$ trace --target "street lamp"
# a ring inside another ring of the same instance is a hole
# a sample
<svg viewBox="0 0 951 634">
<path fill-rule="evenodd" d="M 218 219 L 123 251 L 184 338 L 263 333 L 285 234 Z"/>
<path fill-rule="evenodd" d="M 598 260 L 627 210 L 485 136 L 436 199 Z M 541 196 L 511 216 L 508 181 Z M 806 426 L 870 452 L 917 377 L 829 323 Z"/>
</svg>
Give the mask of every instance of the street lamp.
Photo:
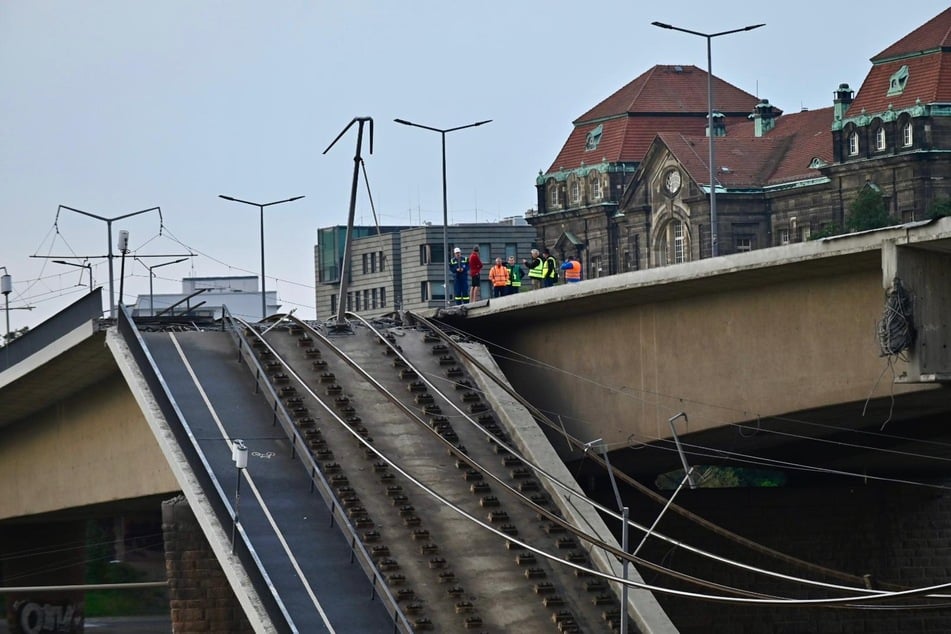
<svg viewBox="0 0 951 634">
<path fill-rule="evenodd" d="M 135 259 L 148 269 L 149 273 L 149 316 L 154 316 L 154 303 L 153 284 L 154 276 L 153 269 L 183 262 L 189 258 L 182 258 L 171 261 L 150 266 L 146 265 L 140 258 L 136 256 Z"/>
<path fill-rule="evenodd" d="M 766 25 L 758 24 L 710 34 L 678 27 L 668 24 L 655 21 L 650 24 L 661 28 L 678 31 L 706 38 L 707 47 L 708 75 L 707 81 L 708 99 L 709 175 L 711 238 L 711 253 L 712 257 L 718 256 L 718 238 L 715 176 L 714 156 L 713 99 L 711 40 L 716 37 L 756 29 Z"/>
<path fill-rule="evenodd" d="M 6 333 L 5 341 L 9 342 L 10 335 L 9 304 L 9 296 L 12 291 L 12 277 L 8 272 L 5 266 L 2 266 L 3 274 L 0 278 L 0 290 L 5 298 Z"/>
<path fill-rule="evenodd" d="M 447 185 L 446 166 L 446 134 L 451 132 L 483 125 L 491 122 L 493 120 L 486 120 L 446 129 L 442 129 L 420 124 L 397 118 L 395 122 L 400 124 L 429 130 L 440 134 L 442 143 L 442 184 L 443 206 L 443 250 L 445 262 L 443 263 L 444 275 L 444 297 L 446 305 L 450 305 L 449 296 L 449 276 L 448 269 L 449 265 L 448 240 L 447 228 L 448 224 Z"/>
<path fill-rule="evenodd" d="M 92 264 L 87 262 L 82 264 L 75 263 L 63 260 L 55 260 L 52 262 L 59 264 L 72 266 L 80 268 L 88 269 L 89 273 L 89 288 L 90 294 L 93 290 L 93 285 Z"/>
<path fill-rule="evenodd" d="M 295 201 L 306 197 L 302 195 L 286 199 L 262 204 L 239 199 L 225 195 L 219 195 L 220 198 L 231 201 L 258 207 L 260 214 L 260 229 L 261 271 L 261 290 L 262 320 L 267 316 L 267 312 L 265 288 L 266 284 L 265 279 L 265 254 L 264 231 L 264 208 L 271 206 Z"/>
</svg>

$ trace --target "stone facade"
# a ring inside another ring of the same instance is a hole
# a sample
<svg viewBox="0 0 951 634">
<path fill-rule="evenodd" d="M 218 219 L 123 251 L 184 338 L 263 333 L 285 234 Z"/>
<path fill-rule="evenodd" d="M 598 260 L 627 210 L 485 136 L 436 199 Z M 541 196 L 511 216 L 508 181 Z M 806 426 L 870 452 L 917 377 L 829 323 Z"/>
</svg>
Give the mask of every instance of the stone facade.
<svg viewBox="0 0 951 634">
<path fill-rule="evenodd" d="M 174 632 L 198 632 L 228 634 L 250 634 L 254 631 L 244 613 L 226 577 L 185 498 L 181 496 L 163 503 L 162 509 L 165 544 L 166 567 L 169 584 L 171 619 Z"/>
<path fill-rule="evenodd" d="M 847 84 L 838 85 L 829 108 L 788 114 L 715 78 L 717 101 L 727 112 L 714 112 L 714 130 L 697 130 L 697 121 L 707 113 L 689 94 L 706 94 L 702 71 L 689 67 L 654 67 L 577 119 L 570 137 L 549 170 L 537 176 L 538 210 L 527 217 L 538 233 L 538 242 L 553 247 L 557 257 L 578 256 L 590 278 L 794 243 L 845 231 L 850 205 L 867 187 L 879 194 L 895 224 L 930 218 L 934 204 L 951 199 L 951 108 L 946 75 L 938 70 L 947 58 L 951 11 L 946 11 L 873 58 L 873 66 L 855 99 Z M 678 101 L 670 100 L 670 86 L 679 81 Z M 711 191 L 715 191 L 716 213 L 712 214 Z"/>
</svg>

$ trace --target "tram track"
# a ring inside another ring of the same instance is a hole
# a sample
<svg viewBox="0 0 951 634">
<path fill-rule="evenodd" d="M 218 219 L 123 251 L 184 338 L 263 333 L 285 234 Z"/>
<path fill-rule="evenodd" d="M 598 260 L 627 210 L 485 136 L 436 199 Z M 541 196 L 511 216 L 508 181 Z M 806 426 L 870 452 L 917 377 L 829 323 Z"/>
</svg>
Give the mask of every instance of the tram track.
<svg viewBox="0 0 951 634">
<path fill-rule="evenodd" d="M 388 377 L 371 376 L 361 365 L 378 369 L 389 364 L 351 358 L 336 342 L 350 343 L 362 336 L 386 342 L 387 335 L 368 329 L 352 337 L 326 337 L 303 322 L 289 320 L 286 326 L 269 327 L 267 343 L 309 395 L 300 403 L 324 409 L 324 415 L 333 417 L 346 438 L 334 437 L 329 425 L 318 425 L 332 453 L 323 453 L 322 465 L 346 471 L 347 488 L 343 497 L 366 512 L 374 533 L 394 561 L 383 561 L 398 582 L 415 581 L 404 595 L 420 615 L 426 610 L 454 613 L 454 627 L 459 627 L 459 615 L 464 615 L 462 627 L 506 631 L 521 620 L 550 622 L 560 631 L 602 631 L 617 628 L 617 600 L 603 579 L 589 573 L 590 560 L 576 540 L 538 511 L 552 503 L 529 471 L 516 465 L 498 448 L 507 440 L 500 428 L 492 443 L 466 425 L 456 430 L 441 409 L 451 402 L 474 411 L 487 411 L 485 404 L 472 401 L 468 391 L 428 393 L 418 389 L 418 378 L 440 370 L 451 372 L 456 364 L 445 367 L 442 355 L 428 354 L 428 367 L 410 366 L 387 346 L 356 345 L 359 355 L 382 354 L 392 361 Z M 380 494 L 357 492 L 373 488 L 363 482 L 365 473 L 375 471 L 377 480 L 391 472 L 380 464 L 387 454 L 404 461 L 410 479 L 420 478 L 424 486 L 437 490 L 441 500 L 408 498 L 415 487 L 409 482 L 387 487 L 401 486 L 395 512 L 379 505 Z M 386 394 L 386 408 L 396 415 L 380 417 L 380 409 L 373 409 L 373 424 L 361 418 L 359 403 L 370 402 L 371 392 Z M 469 519 L 448 520 L 445 504 L 461 505 L 489 531 L 473 531 Z M 524 549 L 518 544 L 544 543 L 552 544 L 545 557 Z M 418 573 L 419 564 L 440 571 L 426 579 Z M 423 630 L 435 616 L 415 616 Z M 418 545 L 419 553 L 406 550 L 424 535 L 429 539 Z M 433 577 L 449 586 L 432 593 Z M 408 512 L 413 525 L 392 520 Z M 334 394 L 317 395 L 321 386 L 333 386 Z M 456 600 L 443 609 L 434 607 L 445 603 L 444 593 Z M 352 439 L 359 436 L 363 448 L 353 452 Z M 417 347 L 424 346 L 422 332 L 414 333 Z M 481 606 L 479 598 L 492 596 L 491 606 Z M 401 561 L 416 560 L 415 572 Z M 422 550 L 440 554 L 424 560 Z M 317 344 L 334 355 L 314 351 Z M 437 619 L 445 622 L 450 615 L 440 614 Z M 353 466 L 369 459 L 370 466 Z M 381 452 L 371 457 L 370 446 Z M 493 486 L 508 480 L 507 486 Z"/>
</svg>

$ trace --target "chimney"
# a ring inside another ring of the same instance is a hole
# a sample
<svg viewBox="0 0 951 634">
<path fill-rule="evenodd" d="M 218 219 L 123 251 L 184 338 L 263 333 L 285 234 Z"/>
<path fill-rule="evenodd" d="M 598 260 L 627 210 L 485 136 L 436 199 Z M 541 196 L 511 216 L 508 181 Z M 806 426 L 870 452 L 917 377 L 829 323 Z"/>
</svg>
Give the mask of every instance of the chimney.
<svg viewBox="0 0 951 634">
<path fill-rule="evenodd" d="M 850 90 L 848 83 L 841 83 L 834 94 L 834 120 L 839 121 L 845 118 L 847 111 L 853 100 L 854 91 Z"/>
<path fill-rule="evenodd" d="M 754 121 L 754 133 L 755 137 L 761 137 L 771 130 L 775 127 L 775 108 L 769 103 L 767 99 L 764 99 L 756 105 L 753 112 L 750 116 Z"/>
<path fill-rule="evenodd" d="M 712 124 L 712 128 L 713 136 L 718 137 L 722 137 L 726 136 L 725 115 L 722 113 L 714 111 L 712 114 L 713 119 Z M 711 131 L 708 125 L 706 132 L 706 136 L 711 136 Z"/>
</svg>

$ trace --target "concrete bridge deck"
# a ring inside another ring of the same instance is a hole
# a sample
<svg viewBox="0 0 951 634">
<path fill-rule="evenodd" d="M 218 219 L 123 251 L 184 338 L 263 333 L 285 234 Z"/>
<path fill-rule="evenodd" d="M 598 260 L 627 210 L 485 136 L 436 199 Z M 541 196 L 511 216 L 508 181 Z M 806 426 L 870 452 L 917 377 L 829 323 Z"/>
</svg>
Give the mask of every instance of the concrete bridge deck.
<svg viewBox="0 0 951 634">
<path fill-rule="evenodd" d="M 836 473 L 942 478 L 946 473 L 949 361 L 948 330 L 951 219 L 589 281 L 438 313 L 440 321 L 484 342 L 516 389 L 558 423 L 549 436 L 567 463 L 583 461 L 583 455 L 560 441 L 567 435 L 583 443 L 600 438 L 611 451 L 612 463 L 646 482 L 680 465 L 667 420 L 682 412 L 688 415 L 674 422 L 691 463 L 734 462 L 742 457 L 803 463 Z M 120 371 L 124 356 L 106 345 L 115 332 L 81 310 L 47 329 L 38 328 L 21 342 L 31 348 L 18 356 L 16 345 L 4 350 L 7 361 L 0 366 L 0 430 L 0 483 L 0 529 L 14 526 L 146 506 L 181 492 L 188 483 L 147 419 L 152 414 Z M 221 333 L 175 334 L 181 354 L 168 333 L 147 333 L 144 337 L 191 411 L 200 412 L 200 435 L 220 473 L 221 501 L 226 509 L 234 474 L 221 438 L 242 435 L 275 445 L 275 458 L 258 470 L 278 467 L 277 454 L 288 447 L 249 424 L 275 407 L 266 398 L 242 402 L 230 391 L 248 381 L 235 375 Z M 881 358 L 875 331 L 893 278 L 900 277 L 914 299 L 915 343 L 898 358 Z M 209 385 L 208 401 L 230 414 L 223 434 L 195 385 Z M 266 529 L 260 507 L 248 502 L 248 527 Z M 197 383 L 185 372 L 182 358 L 195 360 Z M 98 314 L 101 298 L 95 293 L 86 301 Z M 652 631 L 670 626 L 663 616 Z"/>
</svg>

